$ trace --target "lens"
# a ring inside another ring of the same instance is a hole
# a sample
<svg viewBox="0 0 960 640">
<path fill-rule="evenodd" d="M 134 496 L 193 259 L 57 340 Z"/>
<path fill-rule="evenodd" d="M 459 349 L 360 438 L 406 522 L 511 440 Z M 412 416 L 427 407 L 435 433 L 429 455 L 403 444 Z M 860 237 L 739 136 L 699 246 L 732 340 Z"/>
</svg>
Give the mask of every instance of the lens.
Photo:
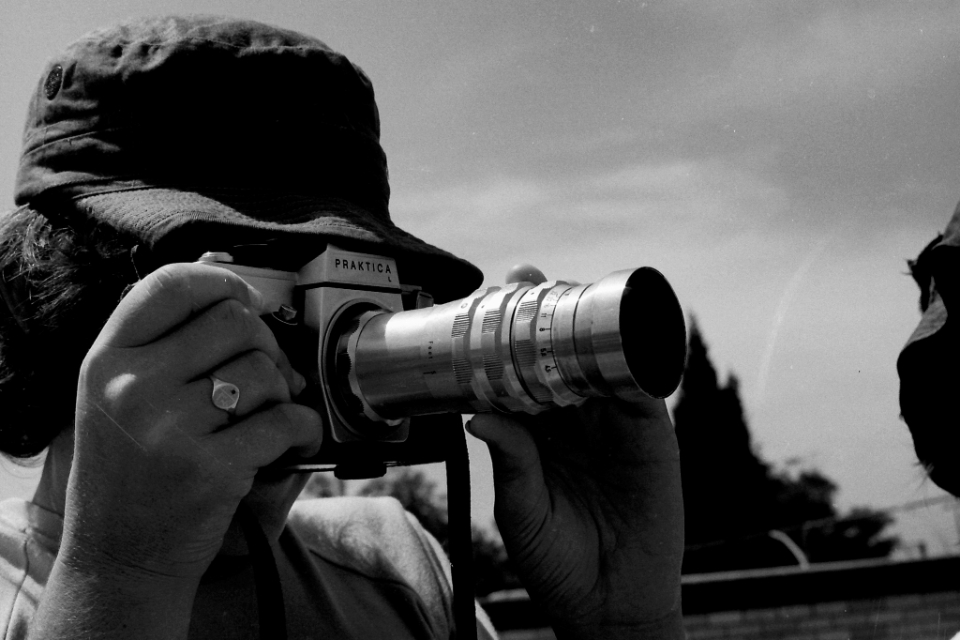
<svg viewBox="0 0 960 640">
<path fill-rule="evenodd" d="M 670 394 L 679 384 L 685 357 L 685 331 L 682 310 L 667 280 L 656 269 L 648 268 L 616 272 L 591 285 L 576 285 L 553 281 L 535 286 L 525 282 L 480 290 L 466 298 L 435 307 L 394 313 L 371 311 L 368 306 L 345 311 L 342 317 L 350 319 L 330 350 L 340 387 L 353 396 L 348 404 L 359 407 L 369 420 L 383 421 L 416 415 L 446 412 L 470 413 L 493 410 L 536 413 L 548 408 L 576 404 L 589 397 L 636 398 L 639 393 L 660 398 Z"/>
<path fill-rule="evenodd" d="M 665 279 L 655 269 L 640 269 L 633 273 L 625 286 L 620 305 L 620 334 L 626 363 L 639 389 L 656 398 L 662 398 L 671 394 L 678 386 L 684 369 L 686 356 L 686 333 L 681 309 L 670 286 Z M 650 309 L 662 309 L 651 313 Z"/>
</svg>

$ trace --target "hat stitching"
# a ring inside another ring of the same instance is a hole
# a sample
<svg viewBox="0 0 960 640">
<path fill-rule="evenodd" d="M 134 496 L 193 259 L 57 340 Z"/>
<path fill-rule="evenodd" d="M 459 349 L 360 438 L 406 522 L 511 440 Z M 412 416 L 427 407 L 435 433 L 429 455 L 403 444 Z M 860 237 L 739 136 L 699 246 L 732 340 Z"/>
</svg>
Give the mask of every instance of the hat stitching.
<svg viewBox="0 0 960 640">
<path fill-rule="evenodd" d="M 121 182 L 108 178 L 96 178 L 89 181 L 83 180 L 60 183 L 56 186 L 88 185 L 94 181 L 109 184 L 117 184 L 117 188 L 110 188 L 91 193 L 76 194 L 70 198 L 77 201 L 87 198 L 139 191 L 161 190 L 186 194 L 195 194 L 219 203 L 229 208 L 235 207 L 222 201 L 230 196 L 270 196 L 268 204 L 278 204 L 275 194 L 284 194 L 302 201 L 305 204 L 333 204 L 338 205 L 349 211 L 361 210 L 365 213 L 371 213 L 368 208 L 342 196 L 318 194 L 266 188 L 221 186 L 206 183 L 198 184 L 180 184 L 176 185 L 159 183 L 152 184 L 136 180 L 129 180 Z M 393 224 L 388 218 L 382 222 Z"/>
<path fill-rule="evenodd" d="M 142 189 L 157 188 L 149 185 L 143 185 L 140 181 L 132 180 L 119 180 L 115 178 L 103 177 L 91 177 L 89 178 L 81 178 L 55 183 L 44 189 L 44 191 L 66 187 L 83 185 L 92 186 L 98 183 L 111 184 L 117 184 L 121 185 L 117 189 L 113 189 L 91 193 L 82 194 L 71 197 L 75 199 L 84 197 L 109 193 L 127 191 L 133 189 Z"/>
<path fill-rule="evenodd" d="M 263 220 L 264 223 L 273 223 L 281 225 L 296 225 L 313 222 L 319 223 L 326 227 L 336 227 L 372 233 L 385 231 L 398 232 L 403 236 L 414 237 L 398 227 L 389 219 L 371 218 L 370 223 L 376 230 L 358 225 L 345 220 L 331 217 L 317 217 L 317 211 L 313 210 L 281 221 L 273 220 Z M 134 191 L 147 191 L 162 189 L 189 194 L 196 194 L 207 198 L 202 192 L 181 188 L 161 187 L 149 185 L 74 196 L 72 200 L 78 203 L 83 200 L 90 198 Z M 298 194 L 308 200 L 314 200 L 317 205 L 323 205 L 317 200 L 323 200 L 328 206 L 332 203 L 348 205 L 345 211 L 329 213 L 336 214 L 349 214 L 356 213 L 351 210 L 359 206 L 344 198 L 332 197 L 321 197 Z M 244 216 L 256 219 L 233 206 L 214 198 L 209 198 L 213 201 Z M 195 206 L 184 208 L 180 213 L 191 211 L 198 213 L 208 213 L 207 210 Z M 160 225 L 163 221 L 153 221 L 147 223 L 147 228 Z M 254 193 L 258 193 L 256 189 L 250 189 Z M 174 216 L 168 214 L 167 219 Z"/>
<path fill-rule="evenodd" d="M 107 133 L 120 133 L 141 130 L 146 130 L 155 128 L 145 124 L 132 124 L 120 127 L 109 127 L 90 130 L 81 133 L 77 133 L 64 137 L 50 137 L 50 126 L 39 127 L 35 128 L 37 134 L 24 141 L 24 150 L 21 155 L 24 159 L 54 144 L 67 142 L 100 135 Z M 354 134 L 358 137 L 374 141 L 379 145 L 379 139 L 363 128 L 342 123 L 326 122 L 322 120 L 317 120 L 331 130 L 342 133 Z M 41 142 L 36 145 L 31 138 L 41 138 Z"/>
<path fill-rule="evenodd" d="M 317 226 L 324 228 L 342 229 L 359 232 L 373 239 L 389 243 L 391 239 L 381 237 L 369 229 L 343 222 L 326 218 L 314 218 L 305 222 L 323 223 Z M 213 218 L 193 218 L 197 222 L 205 222 L 232 225 L 249 230 L 250 226 L 227 217 Z M 145 230 L 154 230 L 161 227 L 165 227 L 167 221 L 177 216 L 169 214 L 167 218 L 150 220 L 141 228 Z M 271 226 L 273 230 L 315 235 L 316 231 L 312 229 L 296 229 L 290 228 L 284 229 L 279 223 L 275 223 L 276 227 Z M 204 211 L 198 209 L 189 211 L 177 212 L 178 215 L 191 213 L 203 215 Z"/>
<path fill-rule="evenodd" d="M 37 152 L 55 143 L 67 142 L 105 133 L 118 132 L 130 129 L 136 127 L 114 127 L 92 130 L 63 137 L 56 137 L 48 140 L 49 135 L 50 126 L 46 126 L 35 129 L 42 139 L 40 144 L 22 152 L 22 157 L 28 157 Z M 30 141 L 26 140 L 24 147 L 30 147 Z"/>
<path fill-rule="evenodd" d="M 158 189 L 189 193 L 193 193 L 213 199 L 206 193 L 215 193 L 219 194 L 225 191 L 231 194 L 239 194 L 250 195 L 272 193 L 281 193 L 294 197 L 309 199 L 322 198 L 329 200 L 334 200 L 355 205 L 352 200 L 339 196 L 323 196 L 308 192 L 293 191 L 288 189 L 279 190 L 256 187 L 243 187 L 228 185 L 218 185 L 207 182 L 168 184 L 159 183 L 155 184 L 146 183 L 141 180 L 130 180 L 123 182 L 108 178 L 98 178 L 94 180 L 119 184 L 118 188 L 96 194 L 80 194 L 77 198 L 90 197 L 115 192 L 137 191 Z"/>
<path fill-rule="evenodd" d="M 232 226 L 243 229 L 269 228 L 279 232 L 309 235 L 317 235 L 317 231 L 328 230 L 326 231 L 342 230 L 354 232 L 350 235 L 362 236 L 366 241 L 407 246 L 409 238 L 392 238 L 384 237 L 383 230 L 373 230 L 331 218 L 313 218 L 297 223 L 293 223 L 288 226 L 284 222 L 270 221 L 263 221 L 264 227 L 251 226 L 238 219 L 223 215 L 203 216 L 207 212 L 202 209 L 191 208 L 182 211 L 174 212 L 167 212 L 161 217 L 140 218 L 139 221 L 129 221 L 121 226 L 134 230 L 138 233 L 149 235 L 153 232 L 166 229 L 169 222 L 187 216 L 194 222 Z M 305 222 L 314 224 L 311 228 L 292 228 Z"/>
</svg>

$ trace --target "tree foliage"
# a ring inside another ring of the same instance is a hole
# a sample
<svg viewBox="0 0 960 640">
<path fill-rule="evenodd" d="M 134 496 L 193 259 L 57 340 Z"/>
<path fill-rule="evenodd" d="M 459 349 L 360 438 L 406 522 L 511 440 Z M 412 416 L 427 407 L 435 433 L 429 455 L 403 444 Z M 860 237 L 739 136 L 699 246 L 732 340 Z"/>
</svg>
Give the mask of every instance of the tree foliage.
<svg viewBox="0 0 960 640">
<path fill-rule="evenodd" d="M 807 469 L 796 474 L 774 469 L 754 448 L 741 403 L 737 378 L 731 374 L 721 385 L 698 326 L 692 321 L 687 363 L 674 415 L 680 450 L 686 524 L 685 573 L 691 573 L 797 564 L 798 558 L 773 530 L 788 535 L 810 562 L 817 562 L 888 556 L 897 539 L 883 536 L 883 531 L 893 520 L 885 514 L 860 507 L 841 519 L 834 506 L 836 484 L 816 470 Z"/>
</svg>

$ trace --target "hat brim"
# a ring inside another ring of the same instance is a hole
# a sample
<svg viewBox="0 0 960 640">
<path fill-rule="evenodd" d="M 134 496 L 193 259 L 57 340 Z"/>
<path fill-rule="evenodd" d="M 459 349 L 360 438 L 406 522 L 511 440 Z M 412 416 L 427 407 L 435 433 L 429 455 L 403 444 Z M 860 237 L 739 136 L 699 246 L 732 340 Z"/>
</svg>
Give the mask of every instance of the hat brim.
<svg viewBox="0 0 960 640">
<path fill-rule="evenodd" d="M 377 216 L 351 201 L 340 198 L 238 189 L 206 189 L 199 191 L 151 187 L 139 187 L 97 193 L 74 198 L 74 206 L 84 215 L 139 237 L 154 251 L 171 260 L 193 261 L 206 251 L 225 250 L 241 245 L 261 245 L 273 268 L 295 270 L 314 257 L 330 242 L 346 249 L 384 255 L 396 259 L 401 283 L 420 286 L 433 295 L 438 303 L 464 297 L 481 285 L 484 276 L 477 267 L 402 230 L 383 216 Z"/>
</svg>

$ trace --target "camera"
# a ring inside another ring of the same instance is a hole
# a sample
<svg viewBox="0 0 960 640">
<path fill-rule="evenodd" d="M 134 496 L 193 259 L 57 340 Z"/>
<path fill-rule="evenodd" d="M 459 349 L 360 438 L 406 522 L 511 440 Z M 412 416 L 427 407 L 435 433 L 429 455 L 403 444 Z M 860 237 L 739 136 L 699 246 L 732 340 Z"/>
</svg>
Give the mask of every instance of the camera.
<svg viewBox="0 0 960 640">
<path fill-rule="evenodd" d="M 208 252 L 198 261 L 231 270 L 262 293 L 271 312 L 265 318 L 294 367 L 308 379 L 309 387 L 297 400 L 314 405 L 325 417 L 325 440 L 317 458 L 288 464 L 287 470 L 336 469 L 338 477 L 374 477 L 387 466 L 428 461 L 437 455 L 438 430 L 461 425 L 460 414 L 493 411 L 535 414 L 551 408 L 576 405 L 591 397 L 618 397 L 629 401 L 641 394 L 662 398 L 673 392 L 679 384 L 685 362 L 686 340 L 683 312 L 669 282 L 653 267 L 617 271 L 590 285 L 551 280 L 540 284 L 521 282 L 479 289 L 462 299 L 434 306 L 431 295 L 414 284 L 402 283 L 394 258 L 350 251 L 329 244 L 322 253 L 294 272 L 238 264 L 230 253 Z"/>
</svg>

